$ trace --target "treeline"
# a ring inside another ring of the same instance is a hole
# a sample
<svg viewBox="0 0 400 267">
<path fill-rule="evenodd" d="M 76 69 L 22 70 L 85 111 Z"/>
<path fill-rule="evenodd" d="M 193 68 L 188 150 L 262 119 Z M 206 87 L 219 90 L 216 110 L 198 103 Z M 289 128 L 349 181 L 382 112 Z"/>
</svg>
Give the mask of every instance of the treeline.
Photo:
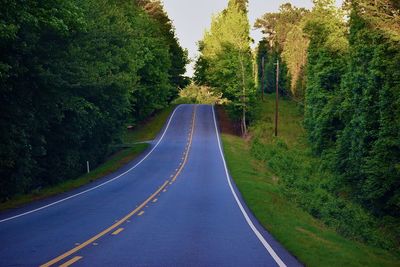
<svg viewBox="0 0 400 267">
<path fill-rule="evenodd" d="M 392 0 L 347 0 L 342 8 L 336 8 L 334 0 L 315 0 L 313 10 L 295 7 L 288 3 L 281 6 L 279 12 L 266 14 L 256 21 L 255 27 L 262 29 L 265 37 L 258 45 L 255 51 L 251 51 L 247 13 L 247 1 L 230 0 L 226 9 L 212 19 L 211 26 L 199 43 L 200 55 L 196 63 L 194 80 L 197 84 L 207 86 L 229 101 L 228 107 L 231 117 L 241 122 L 242 134 L 246 135 L 248 123 L 253 128 L 251 145 L 254 156 L 267 162 L 281 178 L 280 184 L 289 197 L 305 210 L 345 236 L 386 248 L 397 248 L 400 215 L 400 13 L 399 2 Z M 268 93 L 275 92 L 276 66 L 278 60 L 280 64 L 279 75 L 279 94 L 295 101 L 304 113 L 304 125 L 311 153 L 290 148 L 281 138 L 273 138 L 270 144 L 264 142 L 265 133 L 259 134 L 260 124 L 257 120 L 262 92 Z M 310 160 L 301 164 L 297 159 Z"/>
<path fill-rule="evenodd" d="M 314 8 L 310 11 L 287 4 L 283 5 L 278 13 L 268 13 L 257 21 L 256 26 L 262 29 L 267 36 L 259 44 L 256 54 L 258 86 L 259 90 L 271 91 L 275 87 L 270 81 L 275 79 L 273 62 L 280 58 L 285 67 L 280 70 L 283 78 L 281 82 L 282 92 L 302 103 L 305 116 L 304 125 L 314 154 L 322 157 L 325 164 L 337 176 L 335 194 L 360 204 L 369 212 L 380 218 L 400 218 L 400 212 L 400 15 L 400 6 L 398 1 L 390 0 L 357 0 L 347 1 L 343 9 L 337 8 L 333 0 L 314 0 Z M 265 62 L 264 75 L 260 74 L 263 57 Z"/>
<path fill-rule="evenodd" d="M 363 15 L 355 1 L 351 9 L 349 43 L 342 48 L 330 47 L 329 39 L 322 37 L 319 31 L 309 30 L 310 39 L 308 71 L 309 73 L 306 100 L 305 121 L 315 153 L 320 154 L 327 154 L 328 160 L 332 160 L 335 169 L 343 179 L 343 190 L 347 190 L 354 199 L 376 214 L 400 216 L 400 80 L 400 43 L 393 40 L 380 29 L 374 29 L 372 24 Z M 314 62 L 318 65 L 311 66 Z"/>
<path fill-rule="evenodd" d="M 211 27 L 205 34 L 203 39 L 199 43 L 199 49 L 200 55 L 196 62 L 194 81 L 199 85 L 204 85 L 212 88 L 230 101 L 228 106 L 232 116 L 240 122 L 242 133 L 246 135 L 247 129 L 248 117 L 251 103 L 254 99 L 255 92 L 254 85 L 252 52 L 250 46 L 251 40 L 249 34 L 250 27 L 247 15 L 247 0 L 230 0 L 226 9 L 212 18 Z"/>
<path fill-rule="evenodd" d="M 279 73 L 280 74 L 278 87 L 281 94 L 289 94 L 297 98 L 302 97 L 305 91 L 304 84 L 304 68 L 307 53 L 308 39 L 304 37 L 299 24 L 302 19 L 309 11 L 303 8 L 298 8 L 294 7 L 290 3 L 282 4 L 278 13 L 267 13 L 261 18 L 257 19 L 254 26 L 260 29 L 266 37 L 258 43 L 256 53 L 258 92 L 275 92 L 276 88 L 276 65 L 279 60 L 280 64 Z"/>
<path fill-rule="evenodd" d="M 0 51 L 0 202 L 16 194 L 26 192 L 75 177 L 83 172 L 87 161 L 94 165 L 102 161 L 109 151 L 110 144 L 119 142 L 124 123 L 128 121 L 134 123 L 144 119 L 155 111 L 164 107 L 178 95 L 178 87 L 184 87 L 188 82 L 184 76 L 187 54 L 180 46 L 175 36 L 172 24 L 159 1 L 143 0 L 138 1 L 78 0 L 69 1 L 56 0 L 52 1 L 5 1 L 1 5 Z"/>
</svg>

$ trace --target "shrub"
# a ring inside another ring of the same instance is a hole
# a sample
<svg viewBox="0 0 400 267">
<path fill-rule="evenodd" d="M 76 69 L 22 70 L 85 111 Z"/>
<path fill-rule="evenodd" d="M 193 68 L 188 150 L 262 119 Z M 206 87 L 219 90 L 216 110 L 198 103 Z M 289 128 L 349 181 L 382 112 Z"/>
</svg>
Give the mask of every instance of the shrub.
<svg viewBox="0 0 400 267">
<path fill-rule="evenodd" d="M 183 103 L 206 104 L 224 104 L 228 102 L 227 98 L 222 98 L 222 93 L 220 93 L 216 92 L 209 87 L 207 86 L 200 86 L 195 84 L 191 84 L 185 88 L 181 90 L 180 90 L 179 94 L 180 98 L 176 99 L 176 103 Z"/>
</svg>

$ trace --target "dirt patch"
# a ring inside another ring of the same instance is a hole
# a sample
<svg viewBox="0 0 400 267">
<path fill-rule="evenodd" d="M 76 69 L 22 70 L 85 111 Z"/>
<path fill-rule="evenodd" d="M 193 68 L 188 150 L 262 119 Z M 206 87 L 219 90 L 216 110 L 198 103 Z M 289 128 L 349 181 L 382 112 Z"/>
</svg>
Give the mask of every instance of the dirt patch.
<svg viewBox="0 0 400 267">
<path fill-rule="evenodd" d="M 217 118 L 219 125 L 220 131 L 225 134 L 229 134 L 237 136 L 241 136 L 241 131 L 240 124 L 239 122 L 235 122 L 230 119 L 224 107 L 220 105 L 216 105 L 216 112 Z"/>
</svg>

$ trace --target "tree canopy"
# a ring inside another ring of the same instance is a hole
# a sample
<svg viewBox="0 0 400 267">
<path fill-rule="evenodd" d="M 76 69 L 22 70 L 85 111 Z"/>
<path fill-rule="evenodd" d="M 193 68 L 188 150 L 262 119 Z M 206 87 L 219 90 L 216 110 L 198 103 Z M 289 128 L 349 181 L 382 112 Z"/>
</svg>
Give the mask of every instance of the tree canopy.
<svg viewBox="0 0 400 267">
<path fill-rule="evenodd" d="M 178 92 L 178 86 L 184 86 L 184 67 L 187 62 L 187 56 L 175 37 L 171 23 L 161 8 L 163 20 L 154 19 L 135 1 L 79 1 L 7 1 L 2 3 L 0 35 L 0 126 L 0 201 L 13 195 L 58 182 L 82 174 L 87 160 L 94 166 L 107 156 L 111 144 L 118 142 L 123 125 L 128 121 L 137 122 L 144 119 L 155 111 L 165 106 Z"/>
<path fill-rule="evenodd" d="M 251 49 L 250 48 L 249 24 L 246 11 L 247 1 L 230 1 L 227 8 L 212 19 L 211 25 L 210 29 L 206 32 L 203 39 L 200 43 L 199 48 L 201 54 L 196 63 L 196 75 L 195 80 L 202 84 L 208 85 L 222 93 L 224 97 L 231 101 L 232 113 L 237 118 L 241 118 L 242 132 L 246 134 L 246 112 L 248 104 L 254 93 Z"/>
<path fill-rule="evenodd" d="M 304 124 L 311 149 L 314 156 L 321 157 L 325 168 L 334 173 L 336 177 L 334 193 L 339 197 L 343 195 L 383 221 L 389 219 L 397 222 L 400 214 L 400 134 L 400 86 L 400 63 L 399 16 L 400 8 L 398 1 L 386 0 L 348 0 L 342 8 L 337 8 L 334 0 L 313 0 L 314 8 L 309 11 L 284 4 L 277 13 L 268 13 L 258 19 L 255 26 L 262 29 L 265 35 L 257 48 L 258 81 L 265 77 L 263 90 L 267 92 L 271 91 L 271 80 L 275 80 L 274 71 L 270 60 L 282 59 L 287 67 L 286 77 L 290 82 L 290 97 L 300 99 L 304 112 Z M 265 62 L 264 75 L 261 66 L 263 58 Z"/>
</svg>

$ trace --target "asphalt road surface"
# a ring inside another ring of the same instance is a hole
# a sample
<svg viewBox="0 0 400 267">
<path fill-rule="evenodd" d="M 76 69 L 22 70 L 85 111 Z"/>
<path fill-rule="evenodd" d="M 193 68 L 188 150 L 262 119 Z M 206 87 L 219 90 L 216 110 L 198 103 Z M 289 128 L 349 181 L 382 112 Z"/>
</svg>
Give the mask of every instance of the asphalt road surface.
<svg viewBox="0 0 400 267">
<path fill-rule="evenodd" d="M 180 105 L 175 110 L 150 149 L 138 159 L 122 168 L 117 172 L 78 190 L 49 199 L 31 204 L 23 208 L 0 214 L 0 266 L 266 266 L 299 266 L 300 264 L 261 227 L 246 207 L 227 172 L 223 156 L 213 107 L 206 105 Z"/>
</svg>

